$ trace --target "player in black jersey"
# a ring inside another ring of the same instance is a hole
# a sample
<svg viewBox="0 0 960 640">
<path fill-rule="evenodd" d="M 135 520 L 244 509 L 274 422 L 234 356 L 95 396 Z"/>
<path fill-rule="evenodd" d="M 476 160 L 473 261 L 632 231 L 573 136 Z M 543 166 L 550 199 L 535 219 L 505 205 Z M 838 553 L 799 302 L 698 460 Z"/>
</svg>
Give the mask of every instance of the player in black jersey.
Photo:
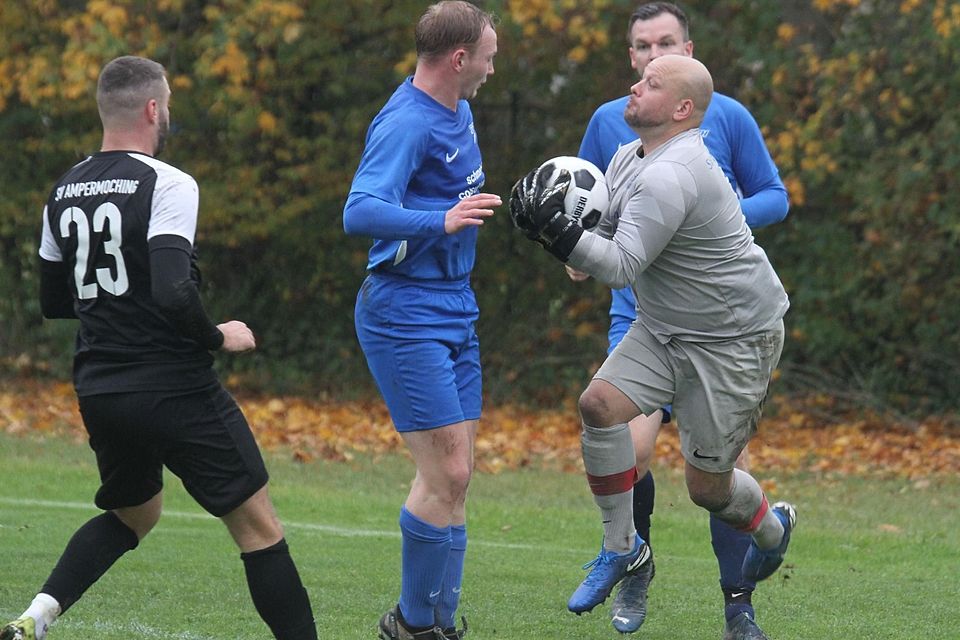
<svg viewBox="0 0 960 640">
<path fill-rule="evenodd" d="M 44 208 L 41 248 L 41 308 L 46 318 L 79 318 L 73 376 L 80 409 L 102 480 L 94 501 L 104 512 L 77 529 L 42 589 L 22 616 L 0 630 L 0 640 L 43 640 L 50 624 L 80 598 L 123 554 L 137 547 L 161 516 L 163 466 L 179 476 L 188 492 L 210 513 L 222 519 L 241 552 L 249 588 L 256 609 L 278 639 L 317 639 L 311 606 L 267 492 L 268 475 L 256 443 L 242 412 L 213 372 L 211 351 L 240 352 L 255 348 L 255 338 L 244 322 L 232 321 L 214 326 L 201 306 L 194 240 L 198 210 L 198 187 L 191 176 L 155 158 L 163 146 L 169 125 L 169 87 L 163 66 L 151 60 L 124 55 L 104 66 L 97 85 L 97 102 L 103 126 L 102 149 L 70 169 L 55 185 Z"/>
</svg>

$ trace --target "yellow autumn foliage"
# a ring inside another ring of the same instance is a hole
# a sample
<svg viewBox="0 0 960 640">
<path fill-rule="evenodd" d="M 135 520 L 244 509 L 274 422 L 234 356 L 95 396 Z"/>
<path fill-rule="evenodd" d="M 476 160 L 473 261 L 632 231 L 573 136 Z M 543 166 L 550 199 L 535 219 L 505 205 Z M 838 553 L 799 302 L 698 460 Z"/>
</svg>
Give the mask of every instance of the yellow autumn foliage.
<svg viewBox="0 0 960 640">
<path fill-rule="evenodd" d="M 369 380 L 348 324 L 314 322 L 317 317 L 350 318 L 357 279 L 363 274 L 367 242 L 343 236 L 339 218 L 370 120 L 403 77 L 414 69 L 413 24 L 427 3 L 412 0 L 333 2 L 318 0 L 22 0 L 3 3 L 0 13 L 0 125 L 6 145 L 0 171 L 5 196 L 0 209 L 0 348 L 59 354 L 65 341 L 36 320 L 36 222 L 50 182 L 100 143 L 93 88 L 102 63 L 124 53 L 153 57 L 166 65 L 174 95 L 172 134 L 165 158 L 193 173 L 202 187 L 203 212 L 199 235 L 213 292 L 211 310 L 256 318 L 265 349 L 254 364 L 228 363 L 269 380 Z M 941 406 L 960 395 L 960 251 L 960 196 L 952 187 L 960 154 L 960 79 L 960 3 L 956 0 L 803 0 L 798 3 L 690 0 L 697 56 L 709 64 L 719 89 L 745 103 L 759 123 L 792 200 L 787 221 L 758 231 L 758 240 L 775 260 L 793 301 L 784 362 L 818 371 L 813 377 L 865 385 L 898 405 Z M 624 0 L 497 0 L 483 4 L 500 16 L 497 68 L 471 105 L 484 155 L 485 188 L 503 194 L 523 171 L 550 155 L 575 153 L 589 116 L 599 104 L 623 95 L 636 76 L 626 60 L 625 22 L 637 3 Z M 484 230 L 476 277 L 485 327 L 510 327 L 501 340 L 485 340 L 491 388 L 541 398 L 578 385 L 604 346 L 603 288 L 571 290 L 546 265 L 550 257 L 521 251 L 506 218 L 499 214 Z M 541 363 L 563 344 L 563 364 Z"/>
</svg>

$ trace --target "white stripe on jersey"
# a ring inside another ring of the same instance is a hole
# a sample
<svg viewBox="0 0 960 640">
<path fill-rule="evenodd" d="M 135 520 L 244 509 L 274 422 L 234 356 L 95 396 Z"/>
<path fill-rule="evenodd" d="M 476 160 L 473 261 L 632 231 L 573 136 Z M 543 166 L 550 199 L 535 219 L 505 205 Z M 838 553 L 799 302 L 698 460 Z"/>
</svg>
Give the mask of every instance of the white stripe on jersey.
<svg viewBox="0 0 960 640">
<path fill-rule="evenodd" d="M 147 233 L 147 240 L 159 235 L 177 235 L 185 238 L 193 246 L 196 230 L 199 201 L 199 192 L 197 184 L 190 175 L 164 162 L 143 154 L 131 153 L 131 157 L 145 163 L 156 171 L 157 175 L 149 227 Z"/>
</svg>

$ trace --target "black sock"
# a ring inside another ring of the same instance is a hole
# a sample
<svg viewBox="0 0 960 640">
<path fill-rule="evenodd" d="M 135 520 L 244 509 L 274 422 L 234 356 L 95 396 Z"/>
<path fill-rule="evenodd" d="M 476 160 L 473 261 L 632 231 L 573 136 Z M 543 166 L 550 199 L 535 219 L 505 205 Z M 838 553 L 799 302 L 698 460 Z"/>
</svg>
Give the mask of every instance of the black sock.
<svg viewBox="0 0 960 640">
<path fill-rule="evenodd" d="M 650 536 L 651 518 L 654 509 L 655 493 L 655 486 L 653 474 L 649 471 L 636 482 L 633 489 L 633 511 L 634 523 L 638 533 L 652 548 Z"/>
<path fill-rule="evenodd" d="M 63 613 L 125 553 L 137 547 L 139 541 L 134 531 L 129 528 L 112 512 L 105 512 L 91 519 L 78 529 L 71 538 L 56 565 L 41 590 L 57 600 Z"/>
<path fill-rule="evenodd" d="M 317 634 L 310 602 L 296 567 L 291 557 L 285 540 L 281 539 L 278 543 L 264 549 L 241 554 L 245 569 L 249 589 L 256 609 L 278 640 L 316 640 Z"/>
<path fill-rule="evenodd" d="M 752 606 L 752 590 L 738 589 L 722 588 L 725 605 L 725 617 L 728 622 L 742 613 L 747 613 L 754 620 L 754 610 Z"/>
</svg>

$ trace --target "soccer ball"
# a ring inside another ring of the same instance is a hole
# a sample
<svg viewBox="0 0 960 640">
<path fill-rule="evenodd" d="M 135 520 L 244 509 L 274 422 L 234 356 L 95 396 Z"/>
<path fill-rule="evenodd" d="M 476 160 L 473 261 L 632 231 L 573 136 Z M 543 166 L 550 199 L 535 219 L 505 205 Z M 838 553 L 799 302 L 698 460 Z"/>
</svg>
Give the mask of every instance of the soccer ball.
<svg viewBox="0 0 960 640">
<path fill-rule="evenodd" d="M 593 230 L 597 225 L 601 217 L 608 210 L 610 198 L 608 187 L 603 172 L 589 161 L 573 156 L 559 156 L 544 162 L 542 166 L 552 163 L 555 168 L 553 174 L 549 176 L 548 184 L 552 185 L 558 176 L 560 170 L 567 170 L 571 175 L 571 182 L 564 197 L 564 211 L 587 231 Z"/>
</svg>

